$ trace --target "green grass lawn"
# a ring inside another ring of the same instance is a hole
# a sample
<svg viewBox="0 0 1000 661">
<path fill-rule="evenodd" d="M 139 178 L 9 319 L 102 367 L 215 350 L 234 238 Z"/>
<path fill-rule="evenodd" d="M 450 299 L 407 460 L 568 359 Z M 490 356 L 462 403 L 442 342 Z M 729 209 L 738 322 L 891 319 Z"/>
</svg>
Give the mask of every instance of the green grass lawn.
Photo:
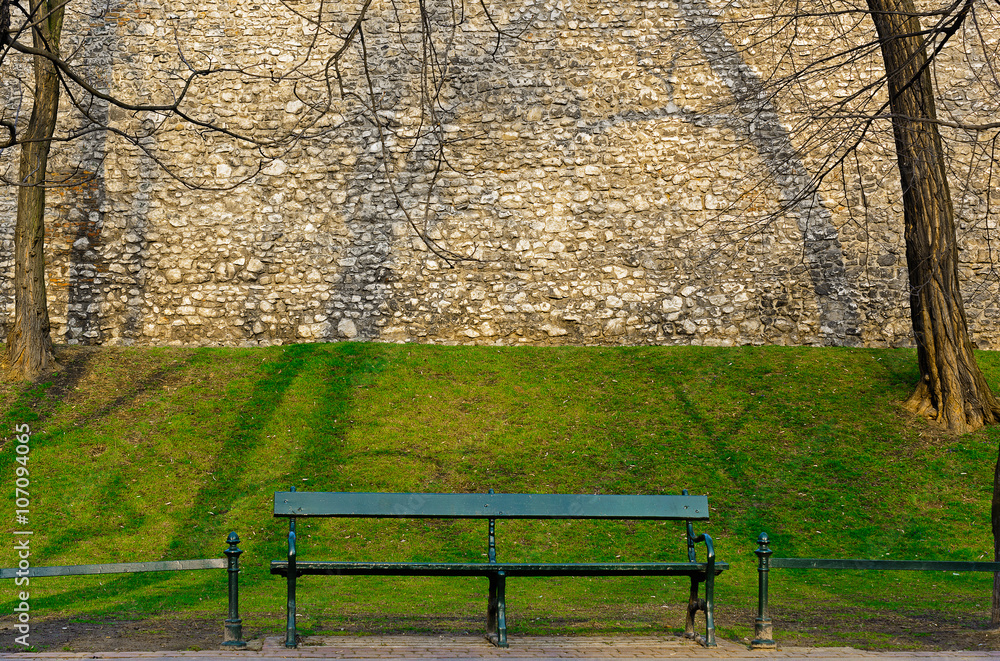
<svg viewBox="0 0 1000 661">
<path fill-rule="evenodd" d="M 738 640 L 751 636 L 756 594 L 755 538 L 766 529 L 778 556 L 964 560 L 991 559 L 990 500 L 1000 429 L 954 438 L 902 413 L 899 406 L 918 378 L 913 351 L 761 347 L 503 348 L 343 343 L 248 349 L 64 349 L 63 371 L 43 383 L 0 390 L 3 442 L 0 463 L 8 532 L 14 531 L 14 425 L 30 425 L 31 562 L 46 565 L 220 557 L 228 531 L 238 531 L 244 548 L 241 605 L 248 633 L 280 631 L 284 599 L 282 579 L 268 575 L 268 562 L 285 554 L 286 523 L 270 516 L 275 490 L 502 492 L 709 494 L 713 521 L 698 527 L 714 537 L 719 558 L 733 567 L 717 581 L 720 635 Z M 845 613 L 836 623 L 821 619 L 827 642 L 885 612 L 959 620 L 976 629 L 986 626 L 992 577 L 985 574 L 808 572 L 780 570 L 772 574 L 772 606 L 786 621 L 808 630 L 812 608 Z M 305 577 L 300 583 L 300 625 L 306 633 L 344 630 L 478 630 L 485 608 L 485 580 Z M 512 579 L 507 590 L 511 628 L 520 633 L 649 633 L 682 627 L 683 579 Z M 31 580 L 31 612 L 83 618 L 131 617 L 164 612 L 193 616 L 226 611 L 221 571 Z M 487 534 L 481 522 L 330 520 L 300 525 L 300 557 L 307 559 L 483 559 Z M 681 524 L 498 521 L 500 560 L 684 559 Z M 991 383 L 1000 385 L 1000 355 L 977 355 Z M 0 544 L 0 565 L 16 565 L 12 542 Z M 16 605 L 10 588 L 0 604 L 6 614 Z"/>
</svg>

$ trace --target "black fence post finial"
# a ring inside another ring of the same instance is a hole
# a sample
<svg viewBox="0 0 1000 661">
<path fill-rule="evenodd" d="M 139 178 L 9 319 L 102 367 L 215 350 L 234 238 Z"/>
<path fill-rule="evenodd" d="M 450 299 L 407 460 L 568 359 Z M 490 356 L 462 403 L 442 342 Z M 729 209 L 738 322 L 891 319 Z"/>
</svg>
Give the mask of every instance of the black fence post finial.
<svg viewBox="0 0 1000 661">
<path fill-rule="evenodd" d="M 776 649 L 776 644 L 773 638 L 773 628 L 768 613 L 768 587 L 769 559 L 773 552 L 769 547 L 769 539 L 766 532 L 762 532 L 757 539 L 759 548 L 753 552 L 759 557 L 758 580 L 758 614 L 755 620 L 755 637 L 750 644 L 750 649 Z"/>
<path fill-rule="evenodd" d="M 238 546 L 240 540 L 236 532 L 230 532 L 227 539 L 228 548 L 224 552 L 228 559 L 228 617 L 225 621 L 224 641 L 223 646 L 234 648 L 245 648 L 248 644 L 243 640 L 242 627 L 242 621 L 239 615 L 238 595 L 239 557 L 243 552 Z"/>
</svg>

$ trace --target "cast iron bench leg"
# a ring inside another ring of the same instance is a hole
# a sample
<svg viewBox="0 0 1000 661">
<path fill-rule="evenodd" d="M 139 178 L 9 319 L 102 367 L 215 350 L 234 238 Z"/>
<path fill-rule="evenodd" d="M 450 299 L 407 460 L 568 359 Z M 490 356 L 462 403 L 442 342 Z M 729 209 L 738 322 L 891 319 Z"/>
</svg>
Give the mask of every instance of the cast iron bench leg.
<svg viewBox="0 0 1000 661">
<path fill-rule="evenodd" d="M 287 578 L 288 591 L 287 602 L 286 638 L 285 645 L 286 648 L 295 648 L 297 644 L 295 602 L 296 601 L 295 592 L 296 584 L 294 571 L 289 571 Z"/>
<path fill-rule="evenodd" d="M 706 647 L 716 647 L 714 620 L 714 575 L 704 579 L 700 577 L 692 575 L 690 595 L 688 603 L 684 637 L 692 639 Z M 695 617 L 698 610 L 706 612 L 706 635 L 702 636 L 695 630 Z M 699 584 L 703 579 L 706 583 L 705 600 L 698 597 Z"/>
<path fill-rule="evenodd" d="M 487 634 L 485 638 L 498 647 L 504 648 L 508 647 L 506 626 L 505 605 L 505 572 L 499 572 L 495 575 L 489 576 L 489 598 L 487 614 Z"/>
<path fill-rule="evenodd" d="M 705 602 L 698 598 L 699 584 L 701 580 L 698 576 L 690 575 L 690 594 L 686 612 L 686 618 L 684 636 L 686 638 L 693 639 L 697 641 L 700 637 L 695 628 L 695 618 L 697 611 L 705 609 Z"/>
<path fill-rule="evenodd" d="M 716 647 L 714 619 L 714 573 L 709 573 L 706 578 L 705 583 L 705 600 L 703 608 L 706 615 L 706 639 L 703 644 L 707 647 Z"/>
<path fill-rule="evenodd" d="M 289 533 L 289 548 L 287 572 L 287 602 L 286 635 L 285 648 L 295 648 L 297 644 L 296 619 L 296 594 L 297 560 L 295 524 L 293 517 L 290 525 L 291 529 Z"/>
<path fill-rule="evenodd" d="M 684 635 L 685 638 L 692 638 L 696 635 L 695 626 L 695 613 L 697 612 L 698 594 L 698 582 L 696 576 L 690 576 L 690 595 L 686 610 L 686 617 Z"/>
</svg>

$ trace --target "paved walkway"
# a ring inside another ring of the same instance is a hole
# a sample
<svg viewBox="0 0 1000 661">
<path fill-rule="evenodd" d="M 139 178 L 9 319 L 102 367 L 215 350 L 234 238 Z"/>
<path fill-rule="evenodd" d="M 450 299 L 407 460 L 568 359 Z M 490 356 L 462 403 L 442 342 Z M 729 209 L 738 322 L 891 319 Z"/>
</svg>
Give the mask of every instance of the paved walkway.
<svg viewBox="0 0 1000 661">
<path fill-rule="evenodd" d="M 1000 659 L 1000 652 L 871 652 L 845 648 L 785 648 L 774 651 L 752 650 L 724 640 L 714 649 L 703 648 L 690 641 L 674 637 L 587 638 L 575 637 L 549 637 L 511 638 L 508 650 L 494 648 L 481 638 L 474 636 L 409 636 L 353 637 L 306 637 L 297 650 L 284 649 L 283 638 L 275 637 L 254 641 L 249 649 L 241 651 L 229 650 L 189 652 L 106 652 L 100 653 L 70 652 L 22 653 L 0 655 L 12 659 L 124 659 L 168 661 L 233 661 L 238 658 L 253 661 L 312 658 L 349 659 L 419 659 L 516 661 L 520 660 L 557 659 L 617 660 L 622 659 L 707 659 L 788 660 L 851 659 L 855 658 L 924 661 L 929 659 L 972 660 Z"/>
</svg>

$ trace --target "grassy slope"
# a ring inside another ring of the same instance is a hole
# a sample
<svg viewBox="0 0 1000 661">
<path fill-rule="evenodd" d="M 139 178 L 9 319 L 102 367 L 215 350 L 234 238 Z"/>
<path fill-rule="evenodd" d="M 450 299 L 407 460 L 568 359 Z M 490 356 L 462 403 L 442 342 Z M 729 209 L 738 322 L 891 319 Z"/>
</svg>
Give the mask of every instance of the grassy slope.
<svg viewBox="0 0 1000 661">
<path fill-rule="evenodd" d="M 344 343 L 251 349 L 76 350 L 63 359 L 67 370 L 46 384 L 4 391 L 0 478 L 13 531 L 13 425 L 32 426 L 31 480 L 34 565 L 219 557 L 227 531 L 237 530 L 244 541 L 242 609 L 249 628 L 279 630 L 284 591 L 266 563 L 283 555 L 285 527 L 270 516 L 272 492 L 291 486 L 313 490 L 676 493 L 709 493 L 718 556 L 734 566 L 718 583 L 719 604 L 740 607 L 718 618 L 724 636 L 749 636 L 756 599 L 755 538 L 762 529 L 770 532 L 777 555 L 973 560 L 990 557 L 989 501 L 998 430 L 952 439 L 901 415 L 897 406 L 917 377 L 911 351 L 771 348 L 486 348 Z M 486 584 L 470 580 L 315 579 L 300 584 L 300 608 L 304 630 L 325 631 L 346 627 L 479 628 Z M 806 616 L 812 604 L 863 604 L 869 611 L 941 612 L 981 627 L 988 611 L 989 575 L 784 572 L 775 574 L 772 604 L 785 618 Z M 523 579 L 509 584 L 510 618 L 519 631 L 654 631 L 662 608 L 684 600 L 682 582 L 660 579 Z M 155 612 L 223 613 L 226 605 L 220 572 L 33 580 L 33 614 L 68 612 L 84 617 Z M 304 559 L 482 558 L 486 532 L 476 523 L 336 521 L 301 526 Z M 498 533 L 500 559 L 681 559 L 683 535 L 680 526 L 659 524 L 501 523 Z M 983 353 L 978 356 L 992 383 L 1000 382 L 1000 355 Z M 2 544 L 0 564 L 13 566 L 12 544 Z M 683 621 L 675 610 L 665 619 L 674 629 Z M 0 608 L 12 612 L 11 589 Z"/>
</svg>

